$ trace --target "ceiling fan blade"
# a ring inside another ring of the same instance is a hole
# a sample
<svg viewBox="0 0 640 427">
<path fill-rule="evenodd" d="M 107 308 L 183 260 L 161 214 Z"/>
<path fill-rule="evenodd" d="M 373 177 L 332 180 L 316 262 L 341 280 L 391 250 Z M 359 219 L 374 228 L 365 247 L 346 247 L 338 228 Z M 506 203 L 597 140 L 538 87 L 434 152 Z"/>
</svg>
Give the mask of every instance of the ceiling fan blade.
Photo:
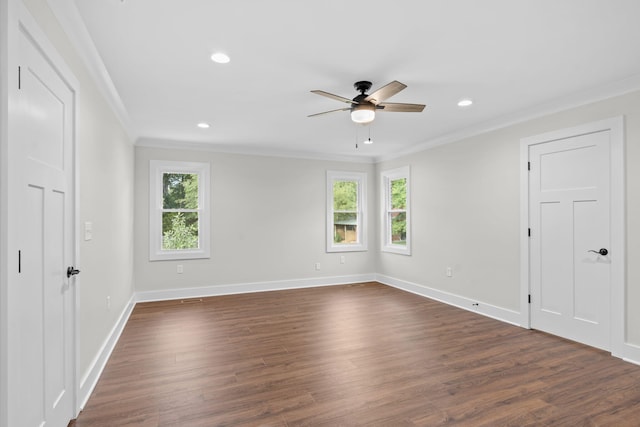
<svg viewBox="0 0 640 427">
<path fill-rule="evenodd" d="M 380 103 L 376 106 L 383 109 L 383 111 L 396 112 L 422 112 L 426 106 L 423 104 L 419 104 L 397 103 Z"/>
<path fill-rule="evenodd" d="M 341 96 L 332 94 L 321 90 L 313 90 L 310 92 L 323 96 L 343 102 L 350 104 L 354 103 L 353 102 L 352 100 Z"/>
<path fill-rule="evenodd" d="M 344 108 L 327 111 L 319 113 L 312 114 L 307 116 L 308 117 L 312 117 L 327 114 L 335 112 L 344 111 L 348 111 L 352 109 L 349 107 L 346 108 Z"/>
<path fill-rule="evenodd" d="M 366 97 L 365 100 L 377 105 L 387 99 L 401 91 L 407 87 L 406 85 L 397 81 L 392 81 L 392 82 L 378 89 Z"/>
</svg>

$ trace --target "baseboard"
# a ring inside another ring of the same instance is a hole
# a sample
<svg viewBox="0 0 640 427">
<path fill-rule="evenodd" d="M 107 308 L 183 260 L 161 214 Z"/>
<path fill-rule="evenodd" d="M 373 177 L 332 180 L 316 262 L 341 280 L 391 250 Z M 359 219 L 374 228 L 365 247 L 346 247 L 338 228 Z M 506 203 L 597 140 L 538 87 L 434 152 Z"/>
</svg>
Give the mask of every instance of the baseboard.
<svg viewBox="0 0 640 427">
<path fill-rule="evenodd" d="M 108 335 L 100 349 L 90 365 L 89 369 L 81 378 L 78 395 L 79 408 L 76 409 L 78 413 L 83 409 L 92 393 L 103 371 L 110 356 L 113 351 L 126 324 L 132 312 L 135 305 L 135 296 L 132 296 L 122 312 L 116 323 Z"/>
<path fill-rule="evenodd" d="M 612 354 L 612 355 L 620 358 L 627 362 L 637 365 L 640 365 L 640 346 L 634 344 L 628 343 L 623 343 L 620 349 Z"/>
<path fill-rule="evenodd" d="M 521 327 L 521 315 L 519 312 L 503 308 L 450 293 L 442 291 L 426 286 L 383 275 L 377 274 L 376 281 L 386 285 L 390 286 L 425 297 L 486 316 L 501 321 Z"/>
<path fill-rule="evenodd" d="M 205 297 L 225 295 L 271 291 L 337 285 L 375 281 L 376 275 L 372 273 L 370 274 L 364 274 L 316 278 L 246 283 L 189 288 L 137 292 L 135 297 L 137 302 L 144 302 L 161 301 L 188 298 Z"/>
</svg>

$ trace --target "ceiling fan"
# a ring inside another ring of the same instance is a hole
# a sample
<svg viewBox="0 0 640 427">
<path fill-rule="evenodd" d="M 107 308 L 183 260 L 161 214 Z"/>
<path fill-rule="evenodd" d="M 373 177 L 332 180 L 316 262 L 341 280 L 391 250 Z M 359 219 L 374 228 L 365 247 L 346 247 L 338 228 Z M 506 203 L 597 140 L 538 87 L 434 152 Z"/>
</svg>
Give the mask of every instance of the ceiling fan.
<svg viewBox="0 0 640 427">
<path fill-rule="evenodd" d="M 425 107 L 425 104 L 394 103 L 382 102 L 401 91 L 407 87 L 406 85 L 397 81 L 393 81 L 370 94 L 365 93 L 371 88 L 372 83 L 368 81 L 359 81 L 354 84 L 354 88 L 361 93 L 352 99 L 350 99 L 320 90 L 313 90 L 310 92 L 349 104 L 349 107 L 313 114 L 307 117 L 313 117 L 339 111 L 351 111 L 351 118 L 356 123 L 365 124 L 374 120 L 376 110 L 380 110 L 394 112 L 422 112 Z"/>
</svg>

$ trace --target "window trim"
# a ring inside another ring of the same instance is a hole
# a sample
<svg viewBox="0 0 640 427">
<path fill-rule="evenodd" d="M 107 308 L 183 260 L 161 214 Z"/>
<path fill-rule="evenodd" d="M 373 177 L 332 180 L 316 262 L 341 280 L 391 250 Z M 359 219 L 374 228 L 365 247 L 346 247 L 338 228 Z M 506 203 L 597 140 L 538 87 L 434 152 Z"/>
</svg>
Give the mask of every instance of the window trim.
<svg viewBox="0 0 640 427">
<path fill-rule="evenodd" d="M 348 252 L 367 251 L 367 235 L 366 182 L 367 174 L 363 172 L 353 172 L 337 171 L 327 170 L 326 203 L 326 252 Z M 336 181 L 354 181 L 358 183 L 358 213 L 357 230 L 358 242 L 349 244 L 336 244 L 334 241 L 334 225 L 333 220 L 334 216 L 333 205 L 333 183 Z"/>
<path fill-rule="evenodd" d="M 210 163 L 159 160 L 150 160 L 149 177 L 149 260 L 154 261 L 210 258 Z M 198 175 L 198 230 L 199 248 L 182 250 L 162 250 L 162 205 L 163 197 L 162 186 L 164 173 L 189 173 Z"/>
<path fill-rule="evenodd" d="M 410 166 L 401 167 L 381 172 L 381 202 L 382 200 L 381 212 L 382 216 L 381 221 L 382 225 L 381 246 L 381 251 L 384 252 L 406 255 L 411 255 L 411 191 Z M 406 178 L 406 221 L 407 225 L 406 238 L 406 245 L 402 246 L 391 244 L 391 226 L 389 216 L 391 209 L 390 191 L 391 181 Z"/>
</svg>

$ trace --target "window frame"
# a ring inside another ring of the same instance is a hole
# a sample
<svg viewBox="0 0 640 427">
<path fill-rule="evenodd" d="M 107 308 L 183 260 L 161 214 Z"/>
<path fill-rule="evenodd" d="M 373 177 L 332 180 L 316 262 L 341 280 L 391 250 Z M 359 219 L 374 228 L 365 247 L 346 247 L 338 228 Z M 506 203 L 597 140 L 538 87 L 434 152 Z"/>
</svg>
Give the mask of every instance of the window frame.
<svg viewBox="0 0 640 427">
<path fill-rule="evenodd" d="M 326 203 L 326 252 L 355 252 L 368 250 L 367 241 L 367 221 L 366 196 L 367 188 L 366 183 L 367 174 L 363 172 L 350 172 L 327 170 Z M 357 221 L 356 225 L 357 237 L 357 243 L 338 244 L 334 242 L 334 213 L 333 184 L 337 181 L 353 181 L 357 183 L 358 190 L 357 197 Z"/>
<path fill-rule="evenodd" d="M 176 260 L 210 258 L 210 163 L 160 160 L 150 160 L 149 177 L 149 261 Z M 162 215 L 164 211 L 163 204 L 163 176 L 165 173 L 198 174 L 198 232 L 199 249 L 162 250 Z"/>
<path fill-rule="evenodd" d="M 401 167 L 381 172 L 381 199 L 382 203 L 381 210 L 382 235 L 381 242 L 382 244 L 381 251 L 384 252 L 406 255 L 411 255 L 411 191 L 410 166 Z M 404 211 L 406 214 L 406 244 L 402 245 L 392 244 L 392 238 L 391 213 L 403 211 L 391 209 L 391 183 L 396 180 L 406 178 L 406 205 Z"/>
</svg>

